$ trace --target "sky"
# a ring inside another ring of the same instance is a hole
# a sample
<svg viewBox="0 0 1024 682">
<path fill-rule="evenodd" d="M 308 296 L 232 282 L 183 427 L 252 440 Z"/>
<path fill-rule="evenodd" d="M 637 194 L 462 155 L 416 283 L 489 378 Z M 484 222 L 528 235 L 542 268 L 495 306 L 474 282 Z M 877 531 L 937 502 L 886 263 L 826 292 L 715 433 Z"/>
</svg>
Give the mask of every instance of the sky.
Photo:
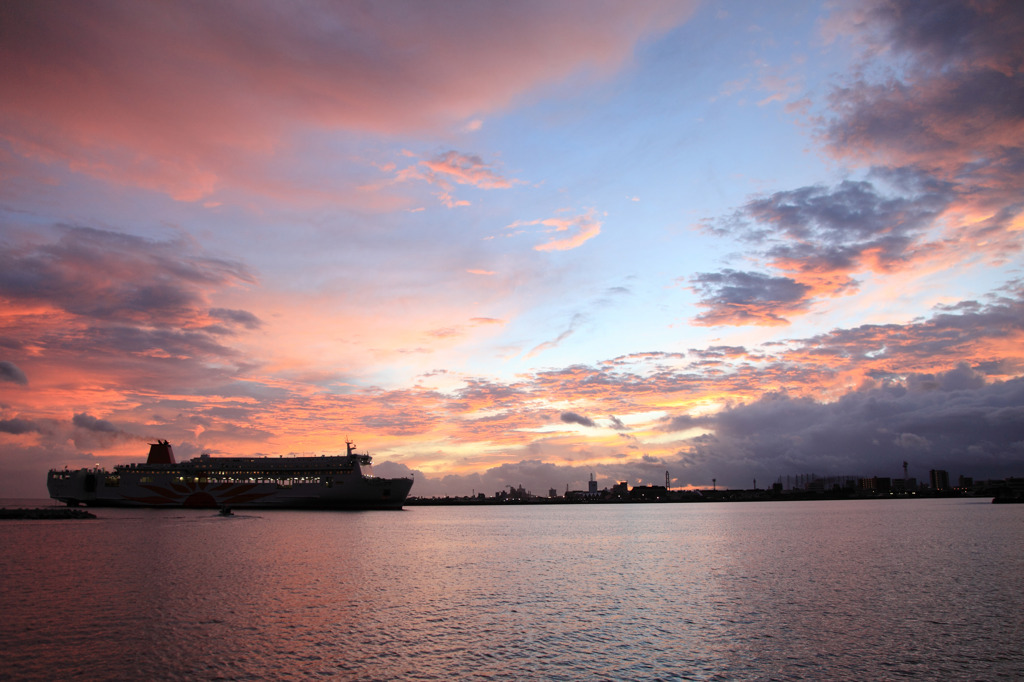
<svg viewBox="0 0 1024 682">
<path fill-rule="evenodd" d="M 921 481 L 932 468 L 981 479 L 1024 474 L 1024 4 L 1012 0 L 816 2 L 593 1 L 175 2 L 13 0 L 0 8 L 0 497 L 45 497 L 46 470 L 142 461 L 154 439 L 169 439 L 179 460 L 199 455 L 336 454 L 348 437 L 373 455 L 376 475 L 415 475 L 414 496 L 491 494 L 512 485 L 540 494 L 623 482 L 681 487 L 763 487 L 796 474 L 902 477 L 903 463 Z"/>
</svg>

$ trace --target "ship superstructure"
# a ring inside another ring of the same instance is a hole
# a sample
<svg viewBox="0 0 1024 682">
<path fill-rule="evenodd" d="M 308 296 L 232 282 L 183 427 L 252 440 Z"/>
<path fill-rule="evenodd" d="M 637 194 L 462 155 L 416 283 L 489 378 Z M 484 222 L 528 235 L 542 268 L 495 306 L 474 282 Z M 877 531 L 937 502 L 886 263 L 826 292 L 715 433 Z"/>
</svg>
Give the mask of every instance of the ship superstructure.
<svg viewBox="0 0 1024 682">
<path fill-rule="evenodd" d="M 401 509 L 413 484 L 413 478 L 377 478 L 370 473 L 371 455 L 355 453 L 355 443 L 346 440 L 346 455 L 285 457 L 213 457 L 206 454 L 177 464 L 171 445 L 165 440 L 151 445 L 146 463 L 116 465 L 110 470 L 99 468 L 50 470 L 47 485 L 51 497 L 72 506 L 83 504 L 91 506 L 287 508 L 322 509 Z"/>
</svg>

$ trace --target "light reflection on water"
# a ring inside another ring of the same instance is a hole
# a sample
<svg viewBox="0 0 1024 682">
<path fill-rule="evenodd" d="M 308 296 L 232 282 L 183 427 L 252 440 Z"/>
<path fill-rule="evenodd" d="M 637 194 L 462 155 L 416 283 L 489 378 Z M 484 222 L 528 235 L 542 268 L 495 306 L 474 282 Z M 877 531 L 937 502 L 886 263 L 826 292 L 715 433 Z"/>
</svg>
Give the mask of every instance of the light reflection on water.
<svg viewBox="0 0 1024 682">
<path fill-rule="evenodd" d="M 0 677 L 14 678 L 373 679 L 885 679 L 908 676 L 988 679 L 1024 674 L 1024 600 L 1019 581 L 1024 572 L 1024 506 L 987 504 L 987 500 L 886 501 L 506 507 L 413 507 L 401 512 L 243 512 L 227 518 L 208 511 L 97 510 L 98 521 L 0 521 L 0 642 L 4 643 Z"/>
</svg>

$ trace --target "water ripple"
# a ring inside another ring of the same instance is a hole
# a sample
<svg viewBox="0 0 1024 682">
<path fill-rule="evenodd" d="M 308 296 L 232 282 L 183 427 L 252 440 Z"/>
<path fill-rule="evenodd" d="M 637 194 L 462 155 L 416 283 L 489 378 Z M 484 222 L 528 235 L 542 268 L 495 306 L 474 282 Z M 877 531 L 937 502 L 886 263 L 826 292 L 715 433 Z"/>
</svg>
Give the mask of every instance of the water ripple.
<svg viewBox="0 0 1024 682">
<path fill-rule="evenodd" d="M 0 678 L 166 679 L 577 680 L 895 679 L 905 677 L 972 679 L 1018 678 L 1024 667 L 1021 639 L 1022 520 L 1016 510 L 952 501 L 877 502 L 722 505 L 634 505 L 613 507 L 417 508 L 400 513 L 331 514 L 280 512 L 217 520 L 205 512 L 154 513 L 104 510 L 96 522 L 0 522 L 0 641 L 5 642 Z"/>
</svg>

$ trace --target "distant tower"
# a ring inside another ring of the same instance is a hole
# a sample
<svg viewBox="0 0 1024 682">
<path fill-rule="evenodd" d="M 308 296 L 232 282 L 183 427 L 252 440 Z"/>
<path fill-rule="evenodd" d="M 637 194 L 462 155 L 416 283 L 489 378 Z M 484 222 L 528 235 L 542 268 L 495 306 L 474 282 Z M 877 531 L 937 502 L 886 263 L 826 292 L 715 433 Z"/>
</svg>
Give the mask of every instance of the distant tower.
<svg viewBox="0 0 1024 682">
<path fill-rule="evenodd" d="M 908 477 L 908 462 L 904 460 L 903 465 L 903 478 L 905 481 Z"/>
<path fill-rule="evenodd" d="M 716 478 L 713 478 L 713 490 L 716 490 Z"/>
<path fill-rule="evenodd" d="M 666 489 L 670 488 L 670 476 L 669 471 L 666 470 L 665 475 L 665 485 Z"/>
</svg>

